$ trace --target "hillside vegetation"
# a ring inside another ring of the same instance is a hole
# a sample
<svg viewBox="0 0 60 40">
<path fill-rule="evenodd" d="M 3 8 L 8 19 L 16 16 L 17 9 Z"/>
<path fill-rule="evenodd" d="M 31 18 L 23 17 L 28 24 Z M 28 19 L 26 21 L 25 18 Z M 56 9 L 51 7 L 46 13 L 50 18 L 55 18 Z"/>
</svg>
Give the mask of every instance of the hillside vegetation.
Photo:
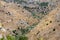
<svg viewBox="0 0 60 40">
<path fill-rule="evenodd" d="M 60 40 L 60 30 L 59 32 L 60 28 L 60 0 L 56 0 L 52 1 L 54 0 L 47 0 L 49 1 L 46 0 L 44 3 L 44 0 L 38 0 L 40 1 L 32 0 L 34 1 L 28 0 L 0 0 L 0 40 Z"/>
</svg>

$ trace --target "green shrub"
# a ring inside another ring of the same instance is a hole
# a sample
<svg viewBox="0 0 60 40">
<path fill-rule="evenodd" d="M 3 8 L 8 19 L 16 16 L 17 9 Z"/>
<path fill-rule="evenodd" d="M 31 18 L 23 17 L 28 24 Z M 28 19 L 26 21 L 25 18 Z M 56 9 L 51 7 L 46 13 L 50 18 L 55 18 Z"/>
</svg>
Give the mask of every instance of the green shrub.
<svg viewBox="0 0 60 40">
<path fill-rule="evenodd" d="M 40 6 L 48 6 L 48 2 L 42 2 L 41 4 L 40 2 Z"/>
<path fill-rule="evenodd" d="M 17 35 L 16 38 L 16 40 L 28 40 L 28 37 L 24 35 Z"/>
<path fill-rule="evenodd" d="M 15 37 L 10 35 L 9 34 L 6 38 L 8 39 L 6 40 L 15 40 Z"/>
<path fill-rule="evenodd" d="M 21 36 L 20 35 L 19 40 L 27 40 L 29 39 L 25 36 Z"/>
<path fill-rule="evenodd" d="M 7 37 L 6 35 L 6 39 L 4 37 L 0 39 L 0 40 L 16 40 L 14 36 L 10 35 L 8 35 Z"/>
<path fill-rule="evenodd" d="M 4 37 L 0 39 L 0 40 L 4 40 Z"/>
</svg>

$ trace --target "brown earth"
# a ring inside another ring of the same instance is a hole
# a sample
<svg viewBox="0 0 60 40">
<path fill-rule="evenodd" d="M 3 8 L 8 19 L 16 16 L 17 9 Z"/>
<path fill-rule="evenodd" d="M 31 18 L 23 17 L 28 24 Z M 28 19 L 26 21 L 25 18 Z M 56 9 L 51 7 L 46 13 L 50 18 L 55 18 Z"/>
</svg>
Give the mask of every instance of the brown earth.
<svg viewBox="0 0 60 40">
<path fill-rule="evenodd" d="M 21 6 L 13 3 L 7 3 L 3 1 L 0 1 L 0 20 L 3 26 L 3 28 L 7 29 L 5 30 L 9 29 L 11 31 L 17 29 L 19 27 L 25 28 L 26 27 L 30 25 L 34 25 L 33 24 L 38 22 L 38 20 L 34 18 L 33 17 L 31 13 L 26 10 Z M 33 21 L 34 21 L 34 22 L 33 23 Z M 20 23 L 19 24 L 19 22 L 20 22 Z M 24 23 L 25 23 L 25 24 L 24 25 Z M 28 23 L 28 24 L 27 25 L 27 23 Z M 21 24 L 21 25 L 20 26 L 20 24 Z M 23 26 L 22 27 L 22 25 L 23 25 Z"/>
<path fill-rule="evenodd" d="M 30 31 L 31 32 L 27 34 L 28 38 L 30 39 L 28 40 L 42 40 L 41 38 L 42 36 L 43 40 L 59 40 L 60 40 L 60 35 L 59 37 L 60 33 L 60 4 L 58 7 L 53 10 L 41 20 L 41 21 L 34 29 Z"/>
<path fill-rule="evenodd" d="M 35 23 L 40 22 L 35 18 L 33 18 L 32 14 L 26 10 L 20 5 L 19 5 L 12 3 L 7 3 L 3 1 L 0 0 L 0 23 L 2 24 L 2 28 L 6 29 L 6 32 L 5 32 L 1 30 L 0 29 L 0 34 L 4 34 L 2 35 L 7 34 L 11 33 L 9 32 L 16 29 L 19 27 L 25 28 L 29 26 L 29 25 L 33 25 Z M 49 14 L 45 16 L 37 26 L 30 31 L 27 35 L 29 39 L 30 40 L 40 40 L 44 39 L 42 40 L 60 40 L 60 4 L 58 4 L 57 8 L 53 9 Z M 42 38 L 42 39 L 41 39 L 41 38 Z"/>
</svg>

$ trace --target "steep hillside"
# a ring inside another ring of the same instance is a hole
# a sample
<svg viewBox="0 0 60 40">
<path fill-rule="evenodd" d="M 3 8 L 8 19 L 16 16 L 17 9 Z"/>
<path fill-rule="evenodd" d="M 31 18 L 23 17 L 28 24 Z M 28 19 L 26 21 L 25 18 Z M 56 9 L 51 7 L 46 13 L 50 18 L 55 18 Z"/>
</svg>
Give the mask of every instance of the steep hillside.
<svg viewBox="0 0 60 40">
<path fill-rule="evenodd" d="M 28 33 L 29 40 L 56 40 L 60 40 L 60 35 L 59 37 L 60 33 L 60 30 L 59 32 L 60 28 L 60 4 L 59 6 L 50 12 L 47 16 L 43 18 L 39 24 L 32 30 L 31 29 L 30 33 Z M 41 38 L 42 38 L 43 39 L 41 39 Z"/>
<path fill-rule="evenodd" d="M 0 0 L 0 38 L 2 38 L 2 40 L 9 40 L 7 39 L 12 40 L 60 40 L 60 0 Z"/>
<path fill-rule="evenodd" d="M 23 28 L 23 29 L 36 23 L 38 23 L 38 20 L 32 17 L 31 13 L 26 10 L 21 6 L 13 3 L 7 3 L 3 1 L 0 1 L 0 18 L 1 24 L 4 26 L 2 26 L 7 32 L 8 30 L 11 31 L 16 30 L 19 26 L 19 28 Z M 34 21 L 34 22 L 33 23 L 33 21 Z"/>
</svg>

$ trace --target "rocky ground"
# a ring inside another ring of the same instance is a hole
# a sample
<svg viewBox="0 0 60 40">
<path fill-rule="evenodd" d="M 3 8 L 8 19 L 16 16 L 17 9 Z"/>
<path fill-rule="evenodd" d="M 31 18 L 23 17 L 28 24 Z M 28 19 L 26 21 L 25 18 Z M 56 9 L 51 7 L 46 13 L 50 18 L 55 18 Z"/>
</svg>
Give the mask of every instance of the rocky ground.
<svg viewBox="0 0 60 40">
<path fill-rule="evenodd" d="M 37 3 L 36 1 L 31 2 L 25 1 L 21 1 L 17 2 L 16 0 L 16 2 L 12 2 L 11 0 L 10 1 L 4 0 L 5 1 L 1 0 L 0 1 L 0 39 L 3 35 L 4 37 L 8 35 L 18 36 L 18 37 L 22 35 L 25 36 L 27 36 L 28 40 L 60 40 L 60 35 L 59 37 L 60 33 L 60 30 L 59 32 L 60 28 L 59 25 L 60 27 L 60 0 L 54 0 L 56 1 L 51 0 L 53 1 L 49 0 L 48 2 L 42 2 L 38 3 L 40 2 Z M 20 38 L 19 40 L 21 40 Z"/>
</svg>

